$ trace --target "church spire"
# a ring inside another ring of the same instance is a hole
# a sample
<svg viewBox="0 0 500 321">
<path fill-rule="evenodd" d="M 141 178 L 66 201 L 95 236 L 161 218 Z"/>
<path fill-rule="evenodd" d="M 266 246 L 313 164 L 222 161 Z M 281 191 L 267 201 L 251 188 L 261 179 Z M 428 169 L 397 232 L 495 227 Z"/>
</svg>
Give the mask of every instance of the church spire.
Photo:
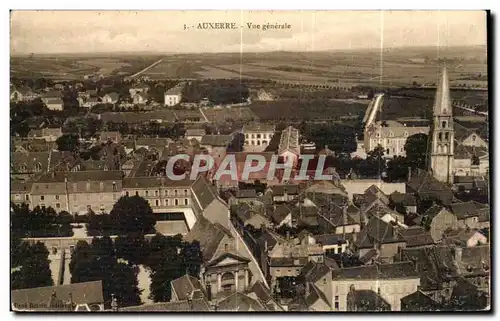
<svg viewBox="0 0 500 321">
<path fill-rule="evenodd" d="M 433 107 L 433 111 L 434 115 L 451 115 L 451 110 L 452 110 L 448 77 L 446 66 L 444 66 L 442 71 L 441 78 L 438 84 L 434 103 Z"/>
</svg>

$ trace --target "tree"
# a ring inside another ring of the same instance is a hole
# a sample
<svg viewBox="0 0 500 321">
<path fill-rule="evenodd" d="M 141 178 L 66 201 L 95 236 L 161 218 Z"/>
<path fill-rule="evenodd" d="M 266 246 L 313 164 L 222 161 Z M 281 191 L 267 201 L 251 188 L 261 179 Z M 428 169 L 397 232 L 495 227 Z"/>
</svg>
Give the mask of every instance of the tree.
<svg viewBox="0 0 500 321">
<path fill-rule="evenodd" d="M 138 287 L 137 270 L 121 262 L 117 261 L 112 241 L 108 236 L 101 238 L 93 238 L 91 245 L 83 241 L 78 242 L 72 255 L 70 264 L 71 282 L 75 283 L 101 280 L 103 284 L 103 293 L 105 304 L 109 308 L 111 300 L 111 295 L 114 294 L 122 306 L 138 305 L 141 304 L 140 296 L 141 292 Z"/>
<path fill-rule="evenodd" d="M 394 158 L 388 161 L 387 166 L 387 174 L 386 181 L 391 182 L 403 181 L 407 179 L 408 171 L 408 165 L 407 158 L 405 157 L 399 156 L 395 156 Z"/>
<path fill-rule="evenodd" d="M 128 235 L 132 234 L 137 235 L 142 235 L 153 232 L 154 233 L 154 227 L 156 223 L 156 219 L 148 202 L 144 198 L 137 196 L 122 196 L 114 205 L 110 213 L 111 219 L 122 235 Z"/>
<path fill-rule="evenodd" d="M 145 258 L 147 258 L 149 253 L 149 246 L 142 235 L 138 236 L 130 236 L 120 236 L 116 238 L 115 243 L 116 255 L 118 258 L 122 258 L 127 261 L 132 265 L 142 264 Z"/>
<path fill-rule="evenodd" d="M 56 141 L 57 146 L 59 151 L 66 151 L 73 152 L 73 153 L 78 151 L 80 145 L 78 136 L 74 134 L 65 134 L 58 138 Z"/>
<path fill-rule="evenodd" d="M 420 133 L 408 137 L 404 147 L 409 166 L 413 169 L 419 168 L 422 169 L 426 169 L 426 160 L 428 153 L 428 135 Z"/>
<path fill-rule="evenodd" d="M 171 297 L 171 288 L 170 283 L 171 281 L 184 275 L 186 271 L 181 269 L 182 267 L 182 261 L 176 250 L 173 248 L 166 248 L 162 253 L 161 259 L 152 271 L 151 275 L 150 292 L 151 290 L 150 298 L 156 302 L 163 302 L 170 301 Z"/>
<path fill-rule="evenodd" d="M 11 289 L 19 289 L 52 286 L 53 282 L 48 258 L 49 252 L 43 243 L 39 242 L 38 243 L 31 245 L 24 242 L 18 245 L 16 262 L 18 265 L 15 267 L 18 269 L 11 273 Z"/>
</svg>

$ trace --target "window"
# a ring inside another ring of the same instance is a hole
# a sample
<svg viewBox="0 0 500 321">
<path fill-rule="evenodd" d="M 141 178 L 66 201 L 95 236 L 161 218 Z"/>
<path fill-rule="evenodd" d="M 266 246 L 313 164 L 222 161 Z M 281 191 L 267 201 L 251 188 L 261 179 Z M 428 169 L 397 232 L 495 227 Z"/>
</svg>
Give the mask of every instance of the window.
<svg viewBox="0 0 500 321">
<path fill-rule="evenodd" d="M 188 191 L 186 188 L 184 191 L 184 195 L 188 196 L 186 195 L 188 195 Z"/>
<path fill-rule="evenodd" d="M 165 206 L 169 206 L 169 200 L 167 199 L 165 199 L 164 204 L 165 202 Z"/>
<path fill-rule="evenodd" d="M 146 189 L 145 194 L 145 196 L 148 197 L 149 195 L 149 193 Z"/>
<path fill-rule="evenodd" d="M 253 140 L 255 138 L 255 134 L 252 134 L 251 137 Z"/>
<path fill-rule="evenodd" d="M 70 250 L 71 255 L 74 251 L 75 246 L 71 245 L 69 248 Z"/>
<path fill-rule="evenodd" d="M 389 135 L 389 137 L 394 137 L 394 133 L 392 132 L 390 132 Z"/>
<path fill-rule="evenodd" d="M 175 206 L 176 206 L 180 205 L 177 203 L 179 203 L 177 198 L 176 200 L 175 198 Z"/>
<path fill-rule="evenodd" d="M 16 200 L 20 200 L 21 198 L 22 197 L 18 194 L 16 194 L 15 197 Z"/>
<path fill-rule="evenodd" d="M 404 133 L 404 137 L 408 137 L 409 135 L 409 134 L 406 130 Z"/>
<path fill-rule="evenodd" d="M 112 184 L 113 187 L 112 188 L 113 192 L 116 192 L 117 190 L 116 184 L 114 181 Z"/>
<path fill-rule="evenodd" d="M 446 121 L 442 121 L 442 128 L 446 128 Z"/>
<path fill-rule="evenodd" d="M 159 192 L 157 189 L 155 192 L 155 197 L 158 197 L 159 196 Z"/>
<path fill-rule="evenodd" d="M 41 201 L 44 201 L 44 195 L 41 195 L 40 198 Z"/>
<path fill-rule="evenodd" d="M 390 149 L 386 149 L 386 153 L 389 154 L 390 154 Z"/>
<path fill-rule="evenodd" d="M 228 251 L 228 246 L 227 242 L 224 246 L 224 250 L 227 251 Z"/>
<path fill-rule="evenodd" d="M 445 133 L 445 140 L 448 141 L 449 139 L 449 133 L 447 133 L 449 132 Z"/>
<path fill-rule="evenodd" d="M 25 200 L 28 201 L 29 201 L 29 195 L 25 195 Z"/>
<path fill-rule="evenodd" d="M 439 136 L 439 141 L 442 141 L 442 134 L 440 131 Z"/>
<path fill-rule="evenodd" d="M 188 199 L 184 199 L 184 205 L 189 205 L 189 203 Z"/>
<path fill-rule="evenodd" d="M 155 204 L 158 208 L 159 204 L 159 200 L 157 198 L 155 201 Z"/>
<path fill-rule="evenodd" d="M 257 143 L 258 146 L 262 145 L 261 144 L 260 140 L 258 140 Z"/>
<path fill-rule="evenodd" d="M 178 194 L 178 192 L 175 188 L 174 192 L 174 196 L 177 196 Z"/>
<path fill-rule="evenodd" d="M 52 249 L 52 254 L 55 255 L 57 254 L 57 249 L 58 248 L 54 247 Z"/>
<path fill-rule="evenodd" d="M 59 200 L 59 195 L 55 195 L 55 199 L 58 200 Z"/>
<path fill-rule="evenodd" d="M 129 192 L 127 190 L 125 194 L 128 198 L 129 195 Z"/>
<path fill-rule="evenodd" d="M 56 207 L 58 210 L 61 206 L 60 205 L 60 203 L 56 203 Z"/>
<path fill-rule="evenodd" d="M 323 280 L 323 284 L 327 284 L 327 280 L 325 277 Z"/>
<path fill-rule="evenodd" d="M 476 139 L 476 135 L 472 135 L 472 140 L 475 141 Z"/>
<path fill-rule="evenodd" d="M 334 306 L 335 308 L 335 310 L 339 310 L 339 303 L 340 302 L 336 301 Z"/>
<path fill-rule="evenodd" d="M 257 134 L 257 139 L 260 139 L 261 138 L 261 134 Z"/>
<path fill-rule="evenodd" d="M 139 196 L 139 191 L 135 191 L 135 195 L 138 196 Z"/>
</svg>

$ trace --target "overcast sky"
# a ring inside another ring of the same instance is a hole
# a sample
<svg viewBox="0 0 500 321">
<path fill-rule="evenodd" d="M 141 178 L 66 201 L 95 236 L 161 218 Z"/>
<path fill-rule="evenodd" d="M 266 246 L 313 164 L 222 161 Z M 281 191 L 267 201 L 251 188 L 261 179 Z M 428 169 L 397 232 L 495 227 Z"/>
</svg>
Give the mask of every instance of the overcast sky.
<svg viewBox="0 0 500 321">
<path fill-rule="evenodd" d="M 278 50 L 303 51 L 414 46 L 433 46 L 486 45 L 486 12 L 482 11 L 290 11 L 86 11 L 12 11 L 11 16 L 11 54 L 36 53 L 64 53 L 130 51 L 185 52 L 210 52 L 271 51 Z M 205 22 L 233 22 L 244 27 L 234 30 L 184 30 L 184 24 L 191 26 Z M 291 25 L 291 30 L 247 30 L 247 23 L 261 24 L 270 23 L 287 23 Z"/>
</svg>

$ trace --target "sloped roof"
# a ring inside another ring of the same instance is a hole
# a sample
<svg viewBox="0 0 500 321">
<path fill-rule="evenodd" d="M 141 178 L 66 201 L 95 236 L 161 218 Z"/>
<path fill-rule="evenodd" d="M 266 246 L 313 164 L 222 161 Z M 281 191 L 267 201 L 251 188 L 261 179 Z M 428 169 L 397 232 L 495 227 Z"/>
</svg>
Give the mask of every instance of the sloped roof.
<svg viewBox="0 0 500 321">
<path fill-rule="evenodd" d="M 356 290 L 350 295 L 353 295 L 353 301 L 357 308 L 357 311 L 390 311 L 391 307 L 389 303 L 377 293 L 371 290 Z"/>
<path fill-rule="evenodd" d="M 235 292 L 222 300 L 218 304 L 218 311 L 265 311 L 268 309 L 257 300 L 254 299 L 244 294 L 239 292 Z"/>
<path fill-rule="evenodd" d="M 417 272 L 411 262 L 394 262 L 396 263 L 382 264 L 378 264 L 361 266 L 332 270 L 332 276 L 334 280 L 337 279 L 387 279 L 410 278 L 417 278 L 418 276 Z"/>
<path fill-rule="evenodd" d="M 15 290 L 11 291 L 11 302 L 20 308 L 25 308 L 28 306 L 40 307 L 44 310 L 47 305 L 54 292 L 58 300 L 65 302 L 69 302 L 71 299 L 74 304 L 99 304 L 104 302 L 103 295 L 102 281 L 93 281 L 91 282 L 86 282 L 64 285 Z"/>
<path fill-rule="evenodd" d="M 205 289 L 197 278 L 187 274 L 170 282 L 175 292 L 178 300 L 187 300 L 192 293 L 196 290 L 200 291 L 204 295 L 206 296 Z"/>
<path fill-rule="evenodd" d="M 361 231 L 357 240 L 356 245 L 361 248 L 372 247 L 374 242 L 377 242 L 381 244 L 387 243 L 400 242 L 405 241 L 395 233 L 394 227 L 390 224 L 376 217 L 372 217 Z"/>
<path fill-rule="evenodd" d="M 436 115 L 443 115 L 443 114 L 451 116 L 452 112 L 452 107 L 451 103 L 452 103 L 450 96 L 449 83 L 447 71 L 446 67 L 444 67 L 441 74 L 441 78 L 438 84 L 434 102 L 433 107 L 433 114 Z"/>
<path fill-rule="evenodd" d="M 213 224 L 204 217 L 200 216 L 193 227 L 185 237 L 185 241 L 190 242 L 197 240 L 200 242 L 200 246 L 202 250 L 203 258 L 205 261 L 209 261 L 212 258 L 216 251 L 218 246 L 225 236 L 232 238 L 232 236 L 229 231 L 228 231 L 218 224 Z"/>
<path fill-rule="evenodd" d="M 416 170 L 412 175 L 407 185 L 412 189 L 418 194 L 431 194 L 435 195 L 440 199 L 446 204 L 450 204 L 453 198 L 453 193 L 450 187 L 434 178 L 431 173 L 420 170 Z"/>
<path fill-rule="evenodd" d="M 177 312 L 200 311 L 212 311 L 212 309 L 204 298 L 200 298 L 198 299 L 193 299 L 191 304 L 191 306 L 187 300 L 180 301 L 164 302 L 134 306 L 120 308 L 120 311 L 129 312 L 135 312 L 133 311 L 142 312 L 172 312 L 177 311 Z"/>
<path fill-rule="evenodd" d="M 310 283 L 309 286 L 310 291 L 308 296 L 306 296 L 305 300 L 307 305 L 310 307 L 311 306 L 319 300 L 323 300 L 322 301 L 329 306 L 330 306 L 329 302 L 326 296 L 314 283 Z"/>
<path fill-rule="evenodd" d="M 456 215 L 459 220 L 467 218 L 467 217 L 478 216 L 482 209 L 483 210 L 489 210 L 489 206 L 484 204 L 479 203 L 474 201 L 471 201 L 467 202 L 452 203 L 450 206 L 452 213 Z"/>
<path fill-rule="evenodd" d="M 280 224 L 286 217 L 287 215 L 291 213 L 292 209 L 292 208 L 285 204 L 281 204 L 283 205 L 278 205 L 275 209 L 268 213 L 276 224 Z"/>
<path fill-rule="evenodd" d="M 201 140 L 201 145 L 207 145 L 221 147 L 225 147 L 229 145 L 233 139 L 233 135 L 204 135 Z"/>
<path fill-rule="evenodd" d="M 438 307 L 438 303 L 428 296 L 419 290 L 404 297 L 401 300 L 402 311 L 429 311 L 429 309 L 434 309 Z"/>
</svg>

